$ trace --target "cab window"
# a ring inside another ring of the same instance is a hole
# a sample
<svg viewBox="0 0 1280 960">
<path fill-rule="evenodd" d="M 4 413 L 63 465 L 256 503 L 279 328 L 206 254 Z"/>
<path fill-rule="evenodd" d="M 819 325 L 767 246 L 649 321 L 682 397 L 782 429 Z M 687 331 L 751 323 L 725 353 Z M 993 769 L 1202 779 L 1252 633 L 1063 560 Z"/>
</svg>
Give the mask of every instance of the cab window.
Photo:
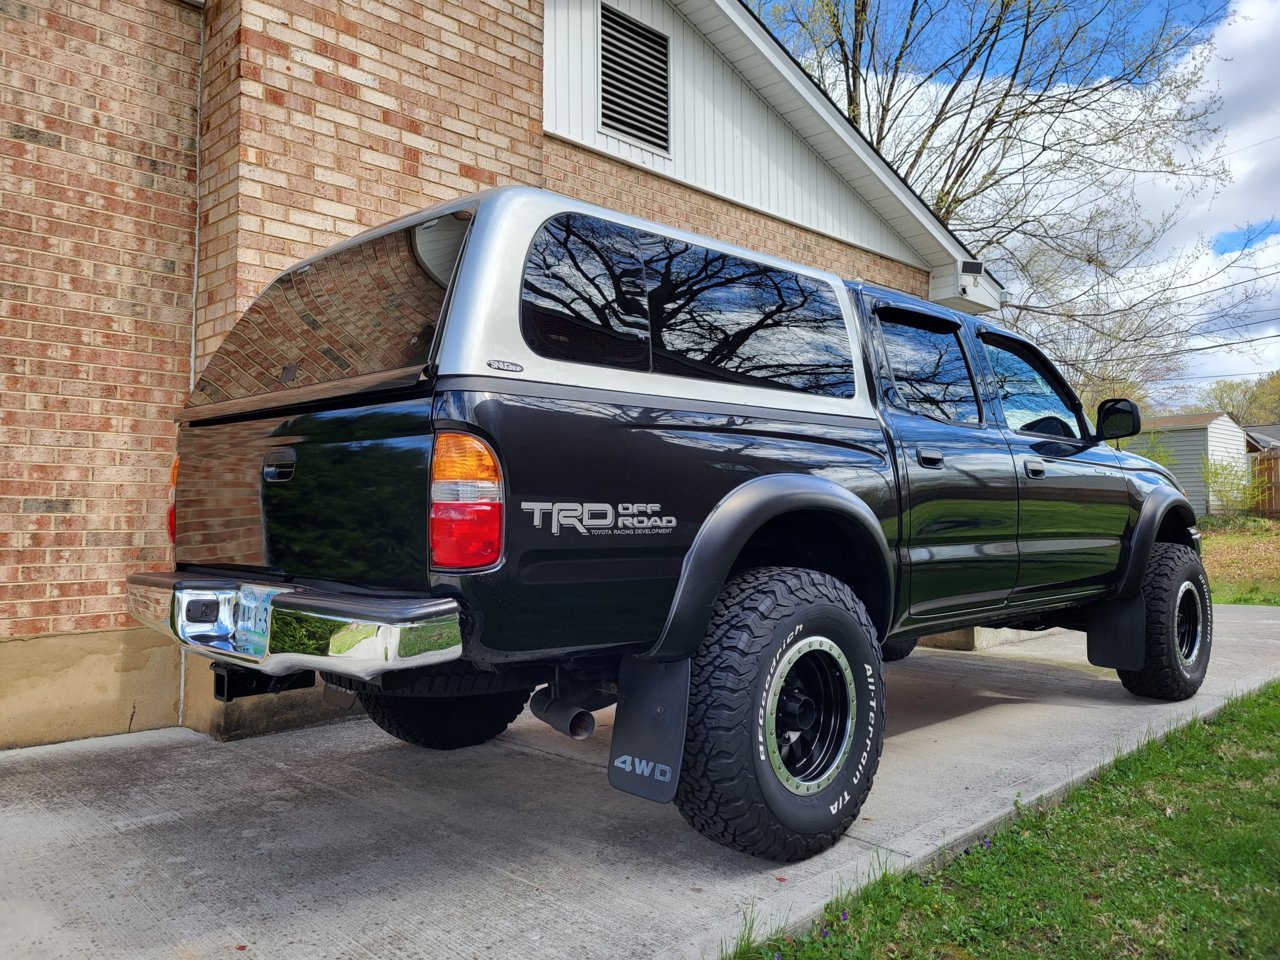
<svg viewBox="0 0 1280 960">
<path fill-rule="evenodd" d="M 1004 339 L 983 340 L 985 351 L 992 369 L 997 395 L 1003 409 L 1006 422 L 1012 430 L 1062 439 L 1080 439 L 1082 435 L 1081 423 L 1070 396 L 1059 386 L 1046 361 L 1024 346 Z"/>
<path fill-rule="evenodd" d="M 879 310 L 877 315 L 887 357 L 893 378 L 897 404 L 913 412 L 939 420 L 975 425 L 982 420 L 973 379 L 960 342 L 958 330 L 942 321 L 898 310 Z"/>
</svg>

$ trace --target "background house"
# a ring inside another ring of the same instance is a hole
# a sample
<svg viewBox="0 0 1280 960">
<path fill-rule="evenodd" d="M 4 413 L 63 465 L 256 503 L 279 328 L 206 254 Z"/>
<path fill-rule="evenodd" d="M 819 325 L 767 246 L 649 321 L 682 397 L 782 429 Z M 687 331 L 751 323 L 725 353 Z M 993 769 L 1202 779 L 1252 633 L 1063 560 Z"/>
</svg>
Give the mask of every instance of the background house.
<svg viewBox="0 0 1280 960">
<path fill-rule="evenodd" d="M 1124 444 L 1126 449 L 1141 454 L 1152 453 L 1168 467 L 1183 487 L 1193 508 L 1200 514 L 1212 513 L 1220 506 L 1211 497 L 1204 480 L 1204 460 L 1249 466 L 1246 431 L 1228 413 L 1209 413 L 1145 418 L 1143 434 Z"/>
<path fill-rule="evenodd" d="M 209 0 L 26 0 L 0 6 L 0 249 L 0 642 L 0 747 L 181 724 L 228 736 L 316 715 L 321 709 L 309 694 L 219 704 L 204 660 L 181 657 L 168 641 L 131 623 L 125 611 L 123 578 L 134 569 L 165 569 L 171 561 L 166 524 L 176 411 L 222 337 L 276 272 L 336 241 L 436 201 L 504 182 L 536 185 L 977 312 L 999 305 L 999 287 L 737 0 Z"/>
</svg>

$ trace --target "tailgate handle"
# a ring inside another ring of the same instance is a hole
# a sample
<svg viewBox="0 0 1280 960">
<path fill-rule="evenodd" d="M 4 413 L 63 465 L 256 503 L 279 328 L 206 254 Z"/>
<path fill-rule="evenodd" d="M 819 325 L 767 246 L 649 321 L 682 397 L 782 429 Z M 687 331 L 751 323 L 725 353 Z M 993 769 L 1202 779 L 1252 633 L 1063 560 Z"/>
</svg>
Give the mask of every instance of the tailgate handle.
<svg viewBox="0 0 1280 960">
<path fill-rule="evenodd" d="M 267 451 L 263 459 L 262 476 L 266 482 L 284 482 L 289 480 L 294 476 L 296 461 L 296 452 L 291 448 Z"/>
</svg>

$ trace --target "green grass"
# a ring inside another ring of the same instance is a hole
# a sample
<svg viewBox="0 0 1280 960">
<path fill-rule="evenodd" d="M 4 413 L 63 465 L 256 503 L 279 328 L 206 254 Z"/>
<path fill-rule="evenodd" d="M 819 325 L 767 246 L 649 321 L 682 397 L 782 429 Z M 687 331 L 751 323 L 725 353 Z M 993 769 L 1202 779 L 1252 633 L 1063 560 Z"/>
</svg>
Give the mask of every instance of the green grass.
<svg viewBox="0 0 1280 960">
<path fill-rule="evenodd" d="M 1280 605 L 1280 580 L 1245 580 L 1241 581 L 1228 581 L 1212 584 L 1213 599 L 1215 603 L 1229 604 Z"/>
<path fill-rule="evenodd" d="M 334 633 L 329 642 L 329 655 L 338 655 L 346 653 L 364 640 L 374 636 L 378 629 L 376 625 L 360 623 L 350 623 Z"/>
<path fill-rule="evenodd" d="M 858 893 L 833 900 L 813 929 L 795 936 L 736 946 L 732 958 L 929 958 L 933 960 L 1001 960 L 1005 958 L 1153 958 L 1166 959 L 1280 958 L 1280 682 L 1262 691 L 1229 705 L 1210 722 L 1196 722 L 1119 760 L 1094 780 L 1070 792 L 1060 805 L 1027 813 L 942 867 L 920 874 L 886 875 Z"/>
<path fill-rule="evenodd" d="M 1280 604 L 1280 526 L 1273 521 L 1260 521 L 1270 526 L 1251 525 L 1235 532 L 1221 531 L 1206 534 L 1203 542 L 1204 560 L 1215 602 L 1239 604 Z M 1255 520 L 1259 518 L 1230 518 L 1236 520 Z"/>
</svg>

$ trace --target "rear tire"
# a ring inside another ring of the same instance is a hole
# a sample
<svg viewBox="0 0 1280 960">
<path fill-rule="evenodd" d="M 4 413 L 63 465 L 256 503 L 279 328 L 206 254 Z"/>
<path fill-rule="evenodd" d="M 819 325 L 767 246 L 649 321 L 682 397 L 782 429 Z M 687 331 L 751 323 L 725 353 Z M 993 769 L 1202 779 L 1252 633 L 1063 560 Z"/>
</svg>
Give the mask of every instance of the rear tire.
<svg viewBox="0 0 1280 960">
<path fill-rule="evenodd" d="M 1149 698 L 1176 701 L 1188 699 L 1198 691 L 1205 677 L 1212 647 L 1212 608 L 1210 587 L 1199 557 L 1193 549 L 1178 544 L 1157 543 L 1153 546 L 1141 589 L 1146 618 L 1145 665 L 1138 671 L 1116 670 L 1121 682 L 1133 694 Z"/>
<path fill-rule="evenodd" d="M 531 692 L 530 688 L 482 695 L 458 697 L 420 697 L 387 695 L 363 692 L 358 695 L 369 716 L 382 730 L 403 741 L 417 746 L 439 750 L 451 750 L 480 744 L 489 741 L 505 730 L 522 711 Z"/>
<path fill-rule="evenodd" d="M 916 648 L 919 638 L 912 637 L 887 641 L 881 645 L 881 657 L 884 662 L 892 662 L 904 659 Z"/>
<path fill-rule="evenodd" d="M 803 860 L 835 844 L 855 820 L 870 789 L 883 744 L 884 702 L 879 643 L 866 609 L 845 583 L 813 570 L 774 567 L 751 570 L 726 583 L 716 602 L 705 638 L 693 658 L 687 731 L 676 804 L 687 822 L 706 837 L 733 849 L 774 860 Z"/>
</svg>

